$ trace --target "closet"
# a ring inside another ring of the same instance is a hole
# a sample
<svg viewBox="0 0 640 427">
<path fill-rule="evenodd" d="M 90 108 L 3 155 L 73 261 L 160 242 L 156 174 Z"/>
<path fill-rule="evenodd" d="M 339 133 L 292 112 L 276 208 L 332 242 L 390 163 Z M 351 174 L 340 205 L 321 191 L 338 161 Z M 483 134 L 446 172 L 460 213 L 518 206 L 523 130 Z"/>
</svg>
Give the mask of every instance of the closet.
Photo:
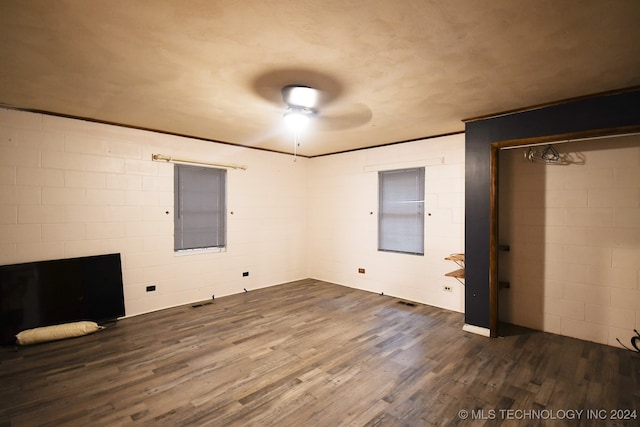
<svg viewBox="0 0 640 427">
<path fill-rule="evenodd" d="M 501 149 L 499 155 L 498 198 L 498 310 L 500 325 L 516 325 L 606 344 L 619 346 L 618 339 L 627 344 L 635 328 L 640 330 L 640 134 L 591 139 L 565 141 Z"/>
</svg>

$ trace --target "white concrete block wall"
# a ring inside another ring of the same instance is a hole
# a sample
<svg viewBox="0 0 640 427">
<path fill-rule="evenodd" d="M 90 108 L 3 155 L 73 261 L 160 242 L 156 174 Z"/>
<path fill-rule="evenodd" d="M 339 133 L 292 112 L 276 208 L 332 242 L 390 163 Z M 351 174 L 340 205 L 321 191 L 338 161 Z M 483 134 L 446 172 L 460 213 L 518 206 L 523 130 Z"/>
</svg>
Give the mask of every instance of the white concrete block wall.
<svg viewBox="0 0 640 427">
<path fill-rule="evenodd" d="M 118 252 L 122 254 L 126 313 L 132 315 L 190 302 L 221 296 L 308 277 L 306 252 L 307 206 L 307 159 L 301 158 L 294 163 L 291 156 L 113 126 L 38 114 L 0 109 L 0 264 L 5 264 Z M 150 161 L 153 152 L 196 159 L 248 165 L 248 170 L 229 170 L 228 177 L 228 222 L 228 247 L 225 252 L 177 255 L 173 251 L 173 165 Z M 146 292 L 146 286 L 152 284 L 157 286 L 156 292 Z M 242 277 L 242 271 L 249 271 L 249 277 Z"/>
<path fill-rule="evenodd" d="M 309 238 L 310 252 L 309 265 L 311 276 L 324 280 L 374 292 L 394 296 L 462 312 L 464 308 L 464 286 L 454 279 L 443 275 L 458 268 L 455 263 L 443 259 L 451 253 L 464 252 L 464 135 L 451 136 L 315 158 L 309 163 Z M 425 216 L 425 256 L 420 256 L 381 252 L 377 251 L 378 170 L 414 167 L 419 163 L 426 165 L 425 211 L 431 215 Z M 451 286 L 454 292 L 443 292 L 444 284 Z M 358 274 L 358 268 L 365 268 L 365 274 Z"/>
<path fill-rule="evenodd" d="M 501 153 L 500 174 L 500 241 L 511 245 L 511 252 L 500 255 L 500 276 L 511 283 L 511 289 L 499 291 L 500 320 L 551 332 L 616 346 L 618 337 L 628 346 L 634 329 L 640 324 L 640 135 L 557 145 L 559 151 L 584 153 L 586 161 L 585 165 L 551 166 L 530 163 L 523 160 L 523 149 L 506 150 Z"/>
</svg>

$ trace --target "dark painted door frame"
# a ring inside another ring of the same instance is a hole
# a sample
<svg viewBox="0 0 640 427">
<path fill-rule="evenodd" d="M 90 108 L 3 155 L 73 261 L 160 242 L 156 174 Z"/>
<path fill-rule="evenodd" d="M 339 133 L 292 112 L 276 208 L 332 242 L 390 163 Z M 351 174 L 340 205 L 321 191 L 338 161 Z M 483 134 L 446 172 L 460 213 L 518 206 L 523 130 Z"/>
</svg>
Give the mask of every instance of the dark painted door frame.
<svg viewBox="0 0 640 427">
<path fill-rule="evenodd" d="M 543 136 L 539 137 L 518 139 L 494 142 L 491 144 L 490 163 L 490 237 L 489 260 L 489 324 L 491 337 L 498 337 L 499 331 L 499 302 L 498 298 L 499 290 L 498 280 L 499 220 L 499 202 L 498 198 L 499 174 L 499 151 L 504 148 L 575 140 L 629 134 L 640 133 L 640 126 L 630 126 L 626 127 L 610 128 Z"/>
</svg>

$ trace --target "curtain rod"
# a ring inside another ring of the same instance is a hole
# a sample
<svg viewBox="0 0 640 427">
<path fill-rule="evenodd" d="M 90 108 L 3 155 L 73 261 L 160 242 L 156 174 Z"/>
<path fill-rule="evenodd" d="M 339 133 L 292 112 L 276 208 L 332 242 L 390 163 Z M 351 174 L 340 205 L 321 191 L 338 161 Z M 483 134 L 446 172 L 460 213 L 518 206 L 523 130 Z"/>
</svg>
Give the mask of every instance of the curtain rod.
<svg viewBox="0 0 640 427">
<path fill-rule="evenodd" d="M 246 170 L 248 167 L 245 165 L 230 164 L 220 163 L 207 162 L 194 160 L 175 158 L 171 156 L 160 154 L 152 154 L 152 161 L 163 161 L 177 163 L 190 164 L 210 166 L 215 166 L 225 168 Z"/>
</svg>

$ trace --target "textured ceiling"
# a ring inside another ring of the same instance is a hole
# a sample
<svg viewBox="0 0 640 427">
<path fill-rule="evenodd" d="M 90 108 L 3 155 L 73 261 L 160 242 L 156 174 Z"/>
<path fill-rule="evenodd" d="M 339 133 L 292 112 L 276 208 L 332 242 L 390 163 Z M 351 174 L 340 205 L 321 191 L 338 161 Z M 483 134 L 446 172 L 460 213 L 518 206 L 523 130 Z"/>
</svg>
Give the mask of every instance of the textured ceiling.
<svg viewBox="0 0 640 427">
<path fill-rule="evenodd" d="M 640 85 L 640 0 L 521 0 L 362 0 L 153 0 L 0 0 L 0 105 L 35 110 L 285 152 L 293 152 L 293 136 L 283 127 L 280 88 L 288 84 L 304 84 L 322 90 L 323 98 L 313 124 L 300 137 L 299 155 L 312 156 L 462 131 L 465 119 L 576 97 Z"/>
</svg>

